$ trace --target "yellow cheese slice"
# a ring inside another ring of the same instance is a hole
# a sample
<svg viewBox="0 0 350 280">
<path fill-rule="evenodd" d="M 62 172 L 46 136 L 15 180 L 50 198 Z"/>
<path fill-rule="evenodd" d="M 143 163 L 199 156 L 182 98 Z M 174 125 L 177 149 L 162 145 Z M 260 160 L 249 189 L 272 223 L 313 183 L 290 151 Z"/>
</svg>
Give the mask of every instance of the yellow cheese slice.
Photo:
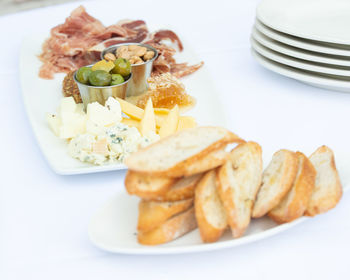
<svg viewBox="0 0 350 280">
<path fill-rule="evenodd" d="M 118 98 L 116 98 L 120 104 L 122 112 L 131 118 L 138 120 L 141 120 L 144 114 L 144 110 L 122 99 Z"/>
<path fill-rule="evenodd" d="M 177 130 L 178 131 L 185 130 L 183 129 L 193 128 L 197 126 L 196 120 L 193 117 L 189 116 L 180 116 L 179 119 Z"/>
<path fill-rule="evenodd" d="M 156 115 L 166 115 L 168 114 L 170 110 L 166 108 L 154 108 L 154 111 Z"/>
<path fill-rule="evenodd" d="M 159 130 L 160 139 L 161 138 L 163 138 L 172 134 L 176 132 L 178 126 L 179 116 L 179 108 L 177 104 L 173 109 L 171 109 L 169 113 L 165 119 L 164 120 Z"/>
<path fill-rule="evenodd" d="M 150 99 L 148 99 L 148 100 L 145 108 L 143 117 L 140 123 L 140 131 L 142 136 L 147 136 L 150 131 L 155 132 L 156 130 L 155 116 L 152 101 L 151 97 Z"/>
<path fill-rule="evenodd" d="M 126 125 L 127 125 L 131 127 L 136 127 L 138 130 L 140 126 L 140 122 L 134 119 L 124 118 L 123 118 L 121 122 Z"/>
<path fill-rule="evenodd" d="M 121 108 L 122 112 L 131 118 L 139 121 L 143 118 L 144 112 L 144 110 L 143 109 L 124 100 L 119 98 L 115 98 L 119 101 Z M 161 126 L 162 120 L 160 117 L 156 116 L 155 117 L 156 126 L 159 127 Z"/>
</svg>

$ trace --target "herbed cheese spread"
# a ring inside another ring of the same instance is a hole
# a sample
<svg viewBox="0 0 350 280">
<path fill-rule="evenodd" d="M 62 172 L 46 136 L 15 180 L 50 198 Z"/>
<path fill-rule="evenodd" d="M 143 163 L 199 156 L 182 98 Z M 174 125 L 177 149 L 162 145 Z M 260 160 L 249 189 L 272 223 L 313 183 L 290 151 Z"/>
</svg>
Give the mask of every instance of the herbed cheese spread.
<svg viewBox="0 0 350 280">
<path fill-rule="evenodd" d="M 130 127 L 121 123 L 115 125 L 106 129 L 104 134 L 96 135 L 88 134 L 90 133 L 81 134 L 75 137 L 70 141 L 68 149 L 70 155 L 84 162 L 87 162 L 99 165 L 113 163 L 122 163 L 127 156 L 141 148 L 146 146 L 149 144 L 158 140 L 159 136 L 154 133 L 150 133 L 144 138 L 135 127 Z"/>
</svg>

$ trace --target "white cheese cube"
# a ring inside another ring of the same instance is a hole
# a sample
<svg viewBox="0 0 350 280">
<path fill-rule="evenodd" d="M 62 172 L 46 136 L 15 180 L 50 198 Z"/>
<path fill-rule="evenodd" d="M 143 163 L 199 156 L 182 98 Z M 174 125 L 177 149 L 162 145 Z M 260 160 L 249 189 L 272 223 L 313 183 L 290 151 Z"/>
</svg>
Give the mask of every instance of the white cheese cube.
<svg viewBox="0 0 350 280">
<path fill-rule="evenodd" d="M 68 139 L 73 138 L 77 135 L 75 131 L 75 127 L 74 126 L 70 126 L 66 125 L 68 126 L 61 126 L 60 129 L 59 133 L 59 137 L 63 139 Z"/>
<path fill-rule="evenodd" d="M 73 97 L 64 97 L 66 98 L 62 98 L 58 111 L 58 114 L 61 115 L 62 115 L 63 112 L 72 112 L 72 113 L 76 111 L 76 104 Z"/>
<path fill-rule="evenodd" d="M 85 114 L 84 110 L 84 106 L 83 103 L 78 103 L 80 104 L 76 104 L 76 112 L 81 114 Z"/>
<path fill-rule="evenodd" d="M 108 110 L 108 109 L 97 102 L 93 102 L 95 103 L 90 103 L 87 108 L 87 114 L 88 120 L 89 120 L 98 125 L 103 126 L 110 126 L 116 123 L 115 122 L 115 117 L 113 113 Z"/>
<path fill-rule="evenodd" d="M 74 112 L 64 111 L 63 113 L 62 111 L 61 117 L 60 115 L 61 119 L 62 125 L 67 125 L 68 123 L 68 125 L 72 123 L 73 121 L 74 123 L 75 118 L 80 116 L 79 114 Z"/>
<path fill-rule="evenodd" d="M 59 137 L 62 138 L 66 139 L 68 138 L 72 138 L 80 134 L 81 134 L 85 133 L 86 129 L 86 123 L 87 119 L 86 116 L 78 113 L 75 113 L 65 112 L 63 116 L 61 117 L 61 121 L 62 125 L 61 125 L 59 133 Z"/>
<path fill-rule="evenodd" d="M 59 133 L 61 124 L 61 120 L 57 115 L 53 114 L 47 114 L 47 121 L 49 125 L 49 126 L 53 132 L 56 136 L 59 136 Z"/>
<path fill-rule="evenodd" d="M 105 104 L 105 107 L 113 114 L 115 122 L 121 122 L 122 118 L 122 113 L 120 104 L 115 98 L 111 97 L 109 97 Z"/>
</svg>

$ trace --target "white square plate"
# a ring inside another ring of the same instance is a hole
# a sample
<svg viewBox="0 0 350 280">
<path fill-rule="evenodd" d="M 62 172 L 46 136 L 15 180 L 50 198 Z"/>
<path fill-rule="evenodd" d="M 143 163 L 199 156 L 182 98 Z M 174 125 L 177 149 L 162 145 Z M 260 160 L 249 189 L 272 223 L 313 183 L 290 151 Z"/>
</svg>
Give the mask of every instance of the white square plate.
<svg viewBox="0 0 350 280">
<path fill-rule="evenodd" d="M 62 97 L 62 82 L 65 74 L 56 74 L 54 80 L 47 80 L 39 78 L 38 73 L 42 64 L 37 56 L 41 53 L 41 46 L 49 35 L 48 33 L 29 35 L 23 42 L 21 51 L 20 62 L 20 78 L 22 89 L 23 98 L 27 113 L 36 138 L 41 149 L 45 157 L 52 168 L 56 173 L 63 175 L 81 174 L 107 171 L 125 169 L 125 165 L 121 164 L 115 164 L 99 166 L 81 162 L 73 158 L 68 154 L 66 141 L 58 138 L 51 131 L 46 122 L 46 113 L 51 112 L 55 112 Z M 199 125 L 213 125 L 226 126 L 226 117 L 220 102 L 217 97 L 218 95 L 213 86 L 210 76 L 204 65 L 200 70 L 189 76 L 182 79 L 182 81 L 185 85 L 188 93 L 197 99 L 197 103 L 194 109 L 188 112 L 187 114 L 195 117 Z M 193 52 L 189 49 L 185 43 L 183 52 L 177 55 L 178 61 L 187 61 L 191 63 L 195 63 L 199 62 Z"/>
</svg>

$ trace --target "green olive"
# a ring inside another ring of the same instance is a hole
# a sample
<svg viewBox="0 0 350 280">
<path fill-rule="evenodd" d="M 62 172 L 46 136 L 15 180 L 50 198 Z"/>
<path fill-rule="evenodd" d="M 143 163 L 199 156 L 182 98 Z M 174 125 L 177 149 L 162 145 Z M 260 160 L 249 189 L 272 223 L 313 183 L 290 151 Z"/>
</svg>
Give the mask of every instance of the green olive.
<svg viewBox="0 0 350 280">
<path fill-rule="evenodd" d="M 123 76 L 123 77 L 128 76 L 131 72 L 131 66 L 130 61 L 127 60 L 123 58 L 119 58 L 114 61 L 115 67 L 111 70 L 113 74 L 119 74 Z"/>
<path fill-rule="evenodd" d="M 118 74 L 112 74 L 112 78 L 111 85 L 117 85 L 123 83 L 125 81 L 122 75 Z"/>
<path fill-rule="evenodd" d="M 89 81 L 91 85 L 96 86 L 109 86 L 111 82 L 112 79 L 111 74 L 103 70 L 95 70 L 97 71 L 92 71 L 90 75 L 89 76 Z"/>
<path fill-rule="evenodd" d="M 91 68 L 87 67 L 80 67 L 76 73 L 76 78 L 79 82 L 84 84 L 88 84 L 89 80 L 89 75 L 90 75 L 92 71 Z"/>
</svg>

